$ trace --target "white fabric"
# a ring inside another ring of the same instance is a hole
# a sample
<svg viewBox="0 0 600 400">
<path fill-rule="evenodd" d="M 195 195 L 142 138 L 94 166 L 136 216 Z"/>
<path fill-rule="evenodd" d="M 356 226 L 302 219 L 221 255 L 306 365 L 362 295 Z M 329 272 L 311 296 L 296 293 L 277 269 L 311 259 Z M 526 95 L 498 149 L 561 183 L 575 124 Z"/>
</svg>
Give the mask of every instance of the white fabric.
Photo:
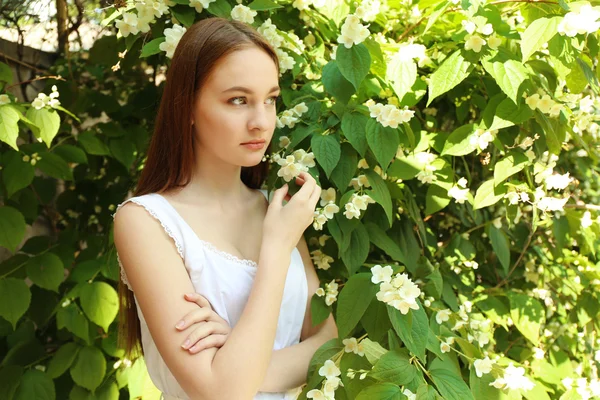
<svg viewBox="0 0 600 400">
<path fill-rule="evenodd" d="M 131 201 L 143 207 L 159 221 L 166 232 L 173 240 L 189 275 L 195 290 L 207 299 L 218 314 L 227 321 L 232 328 L 236 325 L 247 301 L 253 282 L 257 266 L 254 261 L 241 259 L 235 256 L 217 249 L 208 242 L 201 240 L 170 203 L 162 195 L 154 193 L 128 199 L 118 207 Z M 274 351 L 299 343 L 308 295 L 308 286 L 302 258 L 298 250 L 294 249 L 291 255 L 291 261 L 285 284 L 274 346 Z M 141 339 L 148 371 L 153 382 L 167 400 L 189 399 L 170 371 L 159 353 L 150 333 L 142 313 L 136 300 L 136 305 L 141 327 Z M 258 392 L 253 400 L 291 399 L 293 390 L 286 393 L 272 393 Z M 121 277 L 131 290 L 125 272 L 121 265 Z M 261 192 L 267 197 L 266 191 Z"/>
</svg>

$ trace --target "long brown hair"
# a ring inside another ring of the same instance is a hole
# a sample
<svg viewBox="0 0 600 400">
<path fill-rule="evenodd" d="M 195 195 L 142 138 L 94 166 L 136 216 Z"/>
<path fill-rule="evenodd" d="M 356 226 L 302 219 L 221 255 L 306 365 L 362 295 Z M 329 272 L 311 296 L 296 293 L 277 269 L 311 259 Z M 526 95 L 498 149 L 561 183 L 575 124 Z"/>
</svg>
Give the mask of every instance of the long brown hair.
<svg viewBox="0 0 600 400">
<path fill-rule="evenodd" d="M 195 100 L 199 91 L 217 62 L 232 52 L 254 46 L 264 50 L 273 60 L 279 70 L 278 57 L 269 43 L 253 28 L 240 22 L 227 20 L 222 18 L 207 18 L 192 25 L 182 37 L 175 50 L 169 69 L 145 163 L 140 179 L 134 192 L 135 196 L 153 193 L 160 193 L 173 188 L 186 186 L 190 181 L 194 164 L 192 113 Z M 119 286 L 120 307 L 119 320 L 119 347 L 125 348 L 126 357 L 133 358 L 141 353 L 141 332 L 133 294 L 121 280 Z M 260 188 L 266 177 L 268 165 L 265 161 L 253 167 L 242 167 L 241 179 L 249 188 Z"/>
</svg>

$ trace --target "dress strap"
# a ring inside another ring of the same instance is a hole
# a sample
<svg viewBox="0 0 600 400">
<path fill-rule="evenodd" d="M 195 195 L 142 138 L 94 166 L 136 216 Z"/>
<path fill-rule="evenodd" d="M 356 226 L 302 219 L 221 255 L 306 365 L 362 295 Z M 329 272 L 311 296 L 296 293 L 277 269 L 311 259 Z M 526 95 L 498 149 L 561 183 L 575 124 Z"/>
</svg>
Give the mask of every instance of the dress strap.
<svg viewBox="0 0 600 400">
<path fill-rule="evenodd" d="M 154 218 L 158 221 L 166 233 L 173 241 L 177 251 L 181 258 L 184 259 L 183 237 L 178 225 L 173 219 L 172 215 L 161 207 L 160 199 L 159 195 L 150 194 L 131 198 L 118 205 L 113 217 L 114 220 L 121 207 L 130 202 L 138 205 L 142 207 Z M 117 252 L 117 258 L 120 270 L 121 279 L 127 286 L 130 291 L 132 289 Z"/>
</svg>

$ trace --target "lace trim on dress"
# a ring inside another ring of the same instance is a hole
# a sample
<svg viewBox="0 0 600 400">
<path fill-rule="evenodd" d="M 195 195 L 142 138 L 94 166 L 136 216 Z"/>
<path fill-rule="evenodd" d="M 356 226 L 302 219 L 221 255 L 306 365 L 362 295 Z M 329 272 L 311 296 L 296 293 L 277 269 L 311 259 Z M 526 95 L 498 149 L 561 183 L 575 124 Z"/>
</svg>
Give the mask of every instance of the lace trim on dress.
<svg viewBox="0 0 600 400">
<path fill-rule="evenodd" d="M 135 199 L 130 199 L 118 205 L 116 210 L 113 216 L 113 220 L 116 213 L 120 208 L 128 202 L 132 202 L 138 205 L 143 207 L 149 214 L 159 222 L 164 230 L 167 234 L 173 241 L 176 247 L 178 253 L 182 259 L 184 259 L 183 250 L 181 245 L 169 227 L 165 225 L 158 215 L 151 209 L 141 202 Z M 118 264 L 120 268 L 120 272 L 121 280 L 125 283 L 129 290 L 133 290 L 128 280 L 127 276 L 123 267 L 120 258 L 117 252 L 117 258 Z"/>
<path fill-rule="evenodd" d="M 245 259 L 240 258 L 230 253 L 220 250 L 210 243 L 199 238 L 198 239 L 202 244 L 204 246 L 209 250 L 231 261 L 245 265 L 251 267 L 257 268 L 258 264 L 253 260 Z"/>
</svg>

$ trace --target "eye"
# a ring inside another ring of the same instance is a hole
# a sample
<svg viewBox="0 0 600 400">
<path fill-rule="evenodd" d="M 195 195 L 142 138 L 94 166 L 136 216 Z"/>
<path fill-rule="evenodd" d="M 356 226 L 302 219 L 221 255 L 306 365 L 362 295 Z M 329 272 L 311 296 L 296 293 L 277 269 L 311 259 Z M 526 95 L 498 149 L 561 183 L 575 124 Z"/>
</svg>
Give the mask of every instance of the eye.
<svg viewBox="0 0 600 400">
<path fill-rule="evenodd" d="M 234 105 L 241 105 L 246 103 L 246 98 L 244 97 L 237 97 L 230 99 L 228 102 Z"/>
<path fill-rule="evenodd" d="M 268 104 L 275 105 L 279 96 L 273 96 L 271 97 L 267 100 Z"/>
</svg>

